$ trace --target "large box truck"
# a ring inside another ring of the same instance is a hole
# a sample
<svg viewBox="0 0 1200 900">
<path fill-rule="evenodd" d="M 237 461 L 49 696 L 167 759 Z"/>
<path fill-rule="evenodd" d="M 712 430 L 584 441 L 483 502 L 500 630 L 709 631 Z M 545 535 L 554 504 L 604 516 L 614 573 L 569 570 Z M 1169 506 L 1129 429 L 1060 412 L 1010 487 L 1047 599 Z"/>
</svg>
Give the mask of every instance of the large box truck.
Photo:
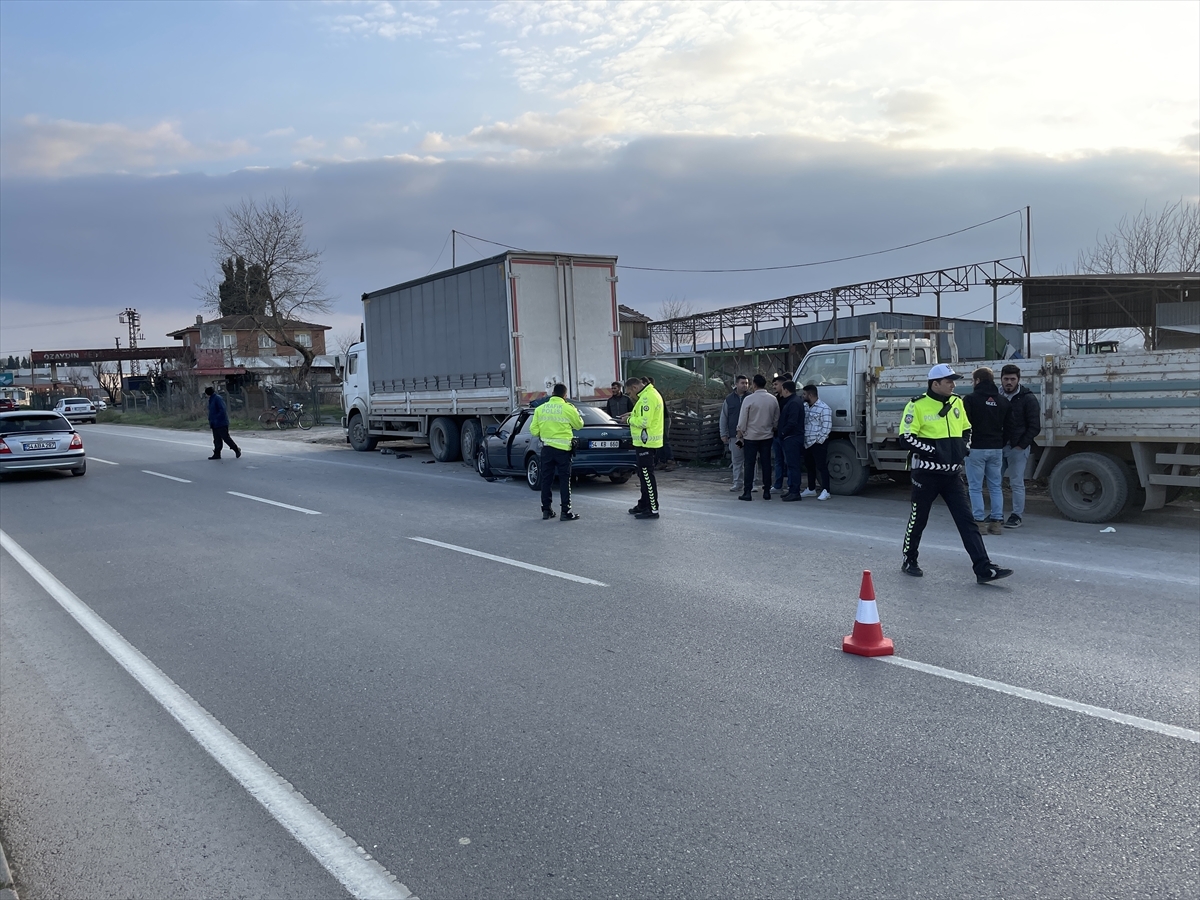
<svg viewBox="0 0 1200 900">
<path fill-rule="evenodd" d="M 349 443 L 357 450 L 371 451 L 380 440 L 409 439 L 427 441 L 436 460 L 474 459 L 487 425 L 549 393 L 557 381 L 566 384 L 572 400 L 600 403 L 610 395 L 612 382 L 621 379 L 616 257 L 511 251 L 415 280 L 363 294 L 363 340 L 349 347 L 342 365 L 344 425 Z"/>
</svg>

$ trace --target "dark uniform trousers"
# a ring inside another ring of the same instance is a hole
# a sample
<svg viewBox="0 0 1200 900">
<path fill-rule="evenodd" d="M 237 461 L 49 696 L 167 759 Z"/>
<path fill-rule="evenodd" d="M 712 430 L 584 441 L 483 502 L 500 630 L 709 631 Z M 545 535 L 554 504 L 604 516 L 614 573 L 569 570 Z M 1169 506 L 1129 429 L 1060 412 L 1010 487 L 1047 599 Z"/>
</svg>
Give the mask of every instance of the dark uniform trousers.
<svg viewBox="0 0 1200 900">
<path fill-rule="evenodd" d="M 990 561 L 972 514 L 966 488 L 959 473 L 937 472 L 914 468 L 911 472 L 911 511 L 903 546 L 904 558 L 913 562 L 917 562 L 920 539 L 926 526 L 932 504 L 939 495 L 943 498 L 955 522 L 963 544 L 970 557 L 976 574 L 987 574 L 990 570 Z"/>
<path fill-rule="evenodd" d="M 572 451 L 543 445 L 540 456 L 541 498 L 541 509 L 551 511 L 553 483 L 556 474 L 560 483 L 560 507 L 563 512 L 571 511 L 571 485 Z"/>
<path fill-rule="evenodd" d="M 657 453 L 657 448 L 636 447 L 636 456 L 641 495 L 638 504 L 639 508 L 652 512 L 659 512 L 659 502 L 655 472 L 655 468 Z"/>
</svg>

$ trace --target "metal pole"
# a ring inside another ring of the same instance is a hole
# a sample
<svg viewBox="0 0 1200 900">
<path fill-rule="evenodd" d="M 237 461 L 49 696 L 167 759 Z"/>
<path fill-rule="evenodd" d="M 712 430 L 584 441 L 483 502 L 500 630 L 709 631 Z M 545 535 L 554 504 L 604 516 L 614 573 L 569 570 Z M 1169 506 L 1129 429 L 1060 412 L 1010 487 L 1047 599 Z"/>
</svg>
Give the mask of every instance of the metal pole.
<svg viewBox="0 0 1200 900">
<path fill-rule="evenodd" d="M 1032 261 L 1031 252 L 1031 207 L 1027 204 L 1026 211 L 1026 260 L 1025 262 L 1026 276 L 1030 277 L 1032 273 L 1031 265 Z"/>
<path fill-rule="evenodd" d="M 942 316 L 941 303 L 941 290 L 935 290 L 936 306 L 936 315 L 938 322 L 937 326 L 940 330 L 942 326 L 941 321 Z"/>
<path fill-rule="evenodd" d="M 837 292 L 835 289 L 832 294 L 833 308 L 832 307 L 833 339 L 835 345 L 838 341 L 838 331 L 837 308 Z"/>
<path fill-rule="evenodd" d="M 997 346 L 999 337 L 998 330 L 998 285 L 993 281 L 993 348 L 998 355 L 1003 350 Z"/>
<path fill-rule="evenodd" d="M 452 268 L 456 267 L 456 231 L 452 229 Z"/>
</svg>

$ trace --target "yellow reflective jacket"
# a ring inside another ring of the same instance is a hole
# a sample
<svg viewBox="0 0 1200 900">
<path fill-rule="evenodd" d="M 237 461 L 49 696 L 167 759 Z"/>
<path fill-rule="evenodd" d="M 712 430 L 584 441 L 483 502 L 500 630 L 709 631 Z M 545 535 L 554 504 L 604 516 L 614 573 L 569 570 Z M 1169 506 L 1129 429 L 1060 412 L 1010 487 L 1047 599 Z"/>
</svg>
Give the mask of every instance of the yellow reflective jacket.
<svg viewBox="0 0 1200 900">
<path fill-rule="evenodd" d="M 909 402 L 905 407 L 899 429 L 899 442 L 911 451 L 910 469 L 943 472 L 957 472 L 966 456 L 971 427 L 962 399 L 956 394 L 944 399 L 928 392 Z"/>
<path fill-rule="evenodd" d="M 552 397 L 535 409 L 530 431 L 532 435 L 540 438 L 545 445 L 563 450 L 571 450 L 574 431 L 582 428 L 584 424 L 579 411 L 571 404 L 560 397 Z"/>
<path fill-rule="evenodd" d="M 664 406 L 662 397 L 652 385 L 646 385 L 636 398 L 633 411 L 629 415 L 628 421 L 634 447 L 659 448 L 663 446 L 664 430 Z"/>
</svg>

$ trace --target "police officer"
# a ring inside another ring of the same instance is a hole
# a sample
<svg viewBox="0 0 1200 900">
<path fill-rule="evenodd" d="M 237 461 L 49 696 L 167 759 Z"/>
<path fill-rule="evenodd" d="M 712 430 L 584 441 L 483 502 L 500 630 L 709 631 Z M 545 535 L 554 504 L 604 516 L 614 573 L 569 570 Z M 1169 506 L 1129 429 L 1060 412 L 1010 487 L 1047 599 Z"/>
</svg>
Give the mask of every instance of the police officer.
<svg viewBox="0 0 1200 900">
<path fill-rule="evenodd" d="M 556 517 L 552 507 L 552 486 L 556 473 L 560 483 L 560 508 L 562 521 L 574 521 L 581 517 L 571 508 L 571 488 L 572 444 L 575 430 L 581 429 L 584 423 L 578 410 L 566 401 L 567 389 L 563 383 L 555 384 L 550 399 L 536 408 L 530 430 L 532 435 L 541 439 L 543 445 L 540 456 L 541 498 L 542 518 L 546 520 Z"/>
<path fill-rule="evenodd" d="M 631 376 L 625 383 L 629 393 L 635 396 L 633 411 L 624 418 L 630 427 L 633 445 L 636 451 L 641 496 L 638 504 L 628 511 L 638 519 L 659 519 L 659 500 L 655 475 L 656 450 L 663 446 L 664 426 L 664 406 L 662 398 L 653 385 Z"/>
<path fill-rule="evenodd" d="M 910 451 L 912 506 L 904 541 L 902 571 L 918 578 L 924 574 L 918 564 L 919 543 L 934 500 L 940 495 L 949 508 L 980 585 L 1013 575 L 1011 569 L 1002 568 L 991 562 L 973 518 L 961 474 L 969 443 L 971 426 L 960 398 L 954 395 L 955 381 L 962 377 L 947 364 L 938 364 L 929 369 L 927 392 L 906 404 L 899 431 L 900 440 Z"/>
</svg>

